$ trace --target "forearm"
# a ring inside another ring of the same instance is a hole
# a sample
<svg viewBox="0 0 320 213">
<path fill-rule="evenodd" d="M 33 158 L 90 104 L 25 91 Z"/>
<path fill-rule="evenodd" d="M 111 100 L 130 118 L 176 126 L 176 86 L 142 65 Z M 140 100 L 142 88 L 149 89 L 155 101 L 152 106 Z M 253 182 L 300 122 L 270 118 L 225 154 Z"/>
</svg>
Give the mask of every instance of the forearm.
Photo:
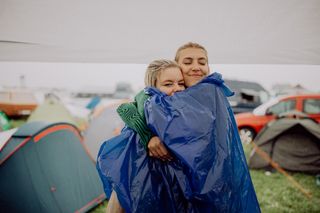
<svg viewBox="0 0 320 213">
<path fill-rule="evenodd" d="M 117 111 L 122 120 L 124 121 L 126 125 L 136 131 L 140 137 L 141 144 L 147 149 L 147 145 L 150 140 L 153 136 L 153 134 L 148 127 L 146 121 L 144 114 L 144 108 L 143 110 L 145 100 L 149 97 L 143 93 L 143 91 L 137 95 L 135 99 L 136 100 L 135 102 L 127 103 L 123 104 L 118 107 Z"/>
</svg>

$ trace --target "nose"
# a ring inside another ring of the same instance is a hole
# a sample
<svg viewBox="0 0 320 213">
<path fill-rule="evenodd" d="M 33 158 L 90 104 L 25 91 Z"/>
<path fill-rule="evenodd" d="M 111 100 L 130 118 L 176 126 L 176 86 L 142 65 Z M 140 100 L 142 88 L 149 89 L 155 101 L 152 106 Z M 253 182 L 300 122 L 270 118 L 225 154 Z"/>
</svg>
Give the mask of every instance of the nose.
<svg viewBox="0 0 320 213">
<path fill-rule="evenodd" d="M 200 71 L 201 70 L 199 66 L 198 65 L 194 65 L 192 68 L 192 71 Z"/>
</svg>

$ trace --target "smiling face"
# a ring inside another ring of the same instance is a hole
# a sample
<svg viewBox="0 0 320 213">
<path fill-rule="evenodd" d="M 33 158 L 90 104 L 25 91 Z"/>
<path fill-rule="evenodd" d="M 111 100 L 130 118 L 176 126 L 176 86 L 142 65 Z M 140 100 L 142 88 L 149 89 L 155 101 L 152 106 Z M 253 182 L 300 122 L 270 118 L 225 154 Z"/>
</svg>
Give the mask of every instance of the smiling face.
<svg viewBox="0 0 320 213">
<path fill-rule="evenodd" d="M 156 88 L 157 88 L 162 92 L 170 96 L 177 92 L 181 91 L 185 89 L 185 86 L 183 76 L 180 69 L 177 67 L 170 67 L 160 71 L 157 78 L 156 84 Z"/>
<path fill-rule="evenodd" d="M 189 48 L 183 49 L 179 51 L 179 55 L 178 56 L 177 61 L 181 68 L 185 83 L 186 86 L 189 87 L 197 83 L 210 73 L 209 72 L 208 60 L 206 52 L 203 49 L 191 47 Z"/>
</svg>

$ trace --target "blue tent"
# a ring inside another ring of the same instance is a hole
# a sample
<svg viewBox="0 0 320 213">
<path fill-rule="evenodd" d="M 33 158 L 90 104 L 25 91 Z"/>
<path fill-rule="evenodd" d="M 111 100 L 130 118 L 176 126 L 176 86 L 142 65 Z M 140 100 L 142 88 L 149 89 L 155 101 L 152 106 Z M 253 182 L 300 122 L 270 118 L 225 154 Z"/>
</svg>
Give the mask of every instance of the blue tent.
<svg viewBox="0 0 320 213">
<path fill-rule="evenodd" d="M 87 153 L 82 143 L 82 138 L 77 128 L 71 124 L 65 123 L 56 123 L 50 124 L 42 122 L 30 122 L 19 128 L 5 145 L 0 153 L 0 212 L 84 212 L 92 208 L 105 199 L 105 195 L 95 167 L 94 163 Z"/>
</svg>

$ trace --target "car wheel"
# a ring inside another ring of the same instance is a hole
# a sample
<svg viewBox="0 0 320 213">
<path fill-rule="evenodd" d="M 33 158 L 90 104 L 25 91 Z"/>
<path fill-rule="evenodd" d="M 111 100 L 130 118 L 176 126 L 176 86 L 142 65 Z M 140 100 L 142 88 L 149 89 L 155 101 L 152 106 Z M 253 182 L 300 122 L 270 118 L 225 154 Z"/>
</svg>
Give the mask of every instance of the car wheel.
<svg viewBox="0 0 320 213">
<path fill-rule="evenodd" d="M 240 128 L 239 131 L 240 138 L 242 142 L 242 143 L 247 144 L 251 143 L 253 140 L 255 136 L 255 134 L 254 130 L 250 129 L 252 128 L 245 127 L 244 128 Z"/>
</svg>

